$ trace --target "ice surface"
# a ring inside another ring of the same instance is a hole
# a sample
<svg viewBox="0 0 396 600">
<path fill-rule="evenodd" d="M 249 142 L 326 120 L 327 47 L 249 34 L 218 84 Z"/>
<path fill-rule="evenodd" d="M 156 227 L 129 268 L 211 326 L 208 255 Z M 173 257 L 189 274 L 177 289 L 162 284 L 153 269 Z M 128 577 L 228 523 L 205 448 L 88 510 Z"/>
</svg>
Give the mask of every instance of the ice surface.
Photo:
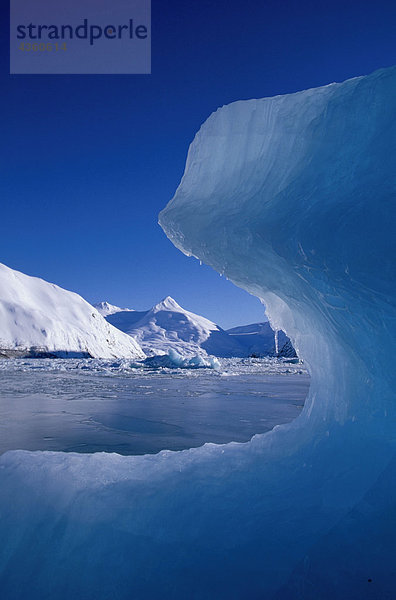
<svg viewBox="0 0 396 600">
<path fill-rule="evenodd" d="M 264 432 L 281 423 L 289 422 L 300 413 L 309 385 L 309 378 L 302 368 L 274 359 L 255 360 L 225 359 L 220 361 L 217 369 L 149 368 L 126 359 L 115 361 L 95 359 L 71 360 L 32 359 L 0 361 L 0 454 L 10 449 L 67 451 L 72 452 L 115 452 L 126 455 L 153 453 L 166 449 L 177 450 L 201 446 L 206 442 L 225 443 L 232 441 L 247 442 L 254 434 Z"/>
<path fill-rule="evenodd" d="M 276 600 L 393 599 L 395 587 L 395 508 L 394 403 L 395 375 L 391 353 L 395 340 L 394 297 L 394 240 L 396 70 L 392 68 L 361 78 L 287 96 L 233 103 L 215 112 L 202 127 L 190 148 L 186 171 L 175 197 L 161 216 L 161 224 L 177 246 L 205 262 L 266 302 L 273 326 L 286 331 L 313 375 L 309 395 L 300 418 L 244 444 L 208 445 L 197 449 L 140 457 L 122 457 L 118 455 L 8 452 L 0 459 L 0 558 L 2 595 L 7 599 L 163 599 L 226 600 L 257 599 Z"/>
<path fill-rule="evenodd" d="M 278 329 L 284 329 L 312 374 L 312 385 L 302 415 L 295 423 L 264 438 L 262 458 L 256 472 L 266 471 L 260 521 L 263 537 L 255 540 L 245 530 L 240 534 L 266 563 L 252 588 L 259 597 L 300 598 L 391 598 L 396 588 L 393 558 L 395 554 L 395 478 L 394 461 L 395 373 L 389 353 L 395 342 L 395 245 L 394 226 L 396 187 L 396 69 L 392 68 L 361 78 L 287 96 L 233 103 L 216 111 L 204 124 L 190 148 L 185 173 L 173 200 L 159 217 L 161 225 L 177 247 L 207 263 L 241 287 L 261 298 L 267 307 L 271 323 Z M 236 550 L 233 555 L 241 570 L 229 580 L 240 586 L 236 597 L 242 597 L 242 573 L 252 572 Z M 272 456 L 283 456 L 281 469 Z M 269 576 L 268 567 L 279 574 Z M 270 523 L 276 523 L 277 536 Z M 270 530 L 264 535 L 264 522 Z M 271 456 L 271 467 L 264 466 Z"/>
<path fill-rule="evenodd" d="M 106 358 L 115 357 L 129 357 L 144 358 L 144 353 L 135 341 L 108 323 L 99 312 L 80 296 L 36 277 L 31 277 L 0 264 L 0 356 L 7 356 L 51 354 L 64 357 L 87 356 Z"/>
</svg>

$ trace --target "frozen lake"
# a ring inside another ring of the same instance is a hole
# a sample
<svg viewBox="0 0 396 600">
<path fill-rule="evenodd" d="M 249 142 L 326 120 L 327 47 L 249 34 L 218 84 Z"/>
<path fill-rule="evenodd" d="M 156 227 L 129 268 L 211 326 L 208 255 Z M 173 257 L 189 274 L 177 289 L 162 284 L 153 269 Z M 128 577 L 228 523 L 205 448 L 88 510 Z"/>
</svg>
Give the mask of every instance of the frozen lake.
<svg viewBox="0 0 396 600">
<path fill-rule="evenodd" d="M 220 370 L 202 369 L 139 369 L 131 361 L 20 359 L 0 361 L 0 453 L 15 449 L 78 452 L 114 452 L 126 455 L 154 453 L 164 449 L 177 450 L 200 446 L 206 442 L 225 443 L 232 441 L 247 442 L 254 434 L 268 431 L 276 425 L 291 421 L 300 413 L 309 387 L 309 377 L 301 365 L 291 364 L 274 359 L 223 359 Z"/>
</svg>

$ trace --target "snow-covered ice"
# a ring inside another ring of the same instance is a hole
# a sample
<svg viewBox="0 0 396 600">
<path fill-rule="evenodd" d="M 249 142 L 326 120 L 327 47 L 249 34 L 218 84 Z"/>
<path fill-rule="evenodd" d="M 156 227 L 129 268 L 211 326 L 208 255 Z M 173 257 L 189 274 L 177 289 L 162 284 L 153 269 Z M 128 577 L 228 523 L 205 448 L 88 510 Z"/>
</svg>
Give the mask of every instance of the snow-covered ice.
<svg viewBox="0 0 396 600">
<path fill-rule="evenodd" d="M 395 344 L 394 201 L 395 197 L 396 71 L 394 67 L 360 78 L 286 96 L 240 102 L 219 109 L 205 122 L 190 148 L 185 174 L 172 201 L 159 219 L 168 236 L 184 253 L 196 256 L 266 302 L 273 327 L 285 330 L 312 373 L 310 391 L 301 415 L 292 422 L 255 437 L 247 444 L 206 445 L 201 448 L 136 457 L 105 454 L 8 452 L 0 458 L 0 559 L 2 595 L 8 600 L 63 599 L 155 599 L 234 600 L 264 598 L 268 600 L 393 599 L 395 588 L 396 463 L 394 441 L 396 380 L 391 350 Z"/>
</svg>

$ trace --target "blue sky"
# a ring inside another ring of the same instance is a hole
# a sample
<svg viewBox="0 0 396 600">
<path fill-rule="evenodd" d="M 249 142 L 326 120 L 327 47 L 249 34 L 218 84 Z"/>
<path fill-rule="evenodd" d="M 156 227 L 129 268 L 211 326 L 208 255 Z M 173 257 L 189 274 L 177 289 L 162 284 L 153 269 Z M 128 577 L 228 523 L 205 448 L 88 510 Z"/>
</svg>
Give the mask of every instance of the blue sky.
<svg viewBox="0 0 396 600">
<path fill-rule="evenodd" d="M 396 63 L 396 2 L 319 1 L 153 0 L 152 43 L 152 76 L 10 76 L 8 64 L 8 12 L 3 8 L 0 65 L 1 88 L 0 225 L 1 263 L 43 278 L 80 293 L 89 301 L 107 300 L 119 305 L 145 309 L 169 294 L 189 310 L 203 314 L 225 327 L 261 320 L 264 312 L 258 300 L 241 291 L 207 267 L 182 255 L 167 239 L 157 224 L 157 215 L 173 195 L 183 172 L 188 147 L 200 125 L 217 107 L 235 100 L 287 93 L 367 73 Z"/>
</svg>

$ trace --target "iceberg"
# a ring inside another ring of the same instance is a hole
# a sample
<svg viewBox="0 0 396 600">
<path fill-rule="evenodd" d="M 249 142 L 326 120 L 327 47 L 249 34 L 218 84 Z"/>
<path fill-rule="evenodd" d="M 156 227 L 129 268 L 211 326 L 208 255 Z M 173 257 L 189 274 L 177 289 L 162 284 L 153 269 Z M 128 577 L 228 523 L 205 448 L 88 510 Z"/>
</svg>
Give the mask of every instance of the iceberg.
<svg viewBox="0 0 396 600">
<path fill-rule="evenodd" d="M 160 368 L 169 368 L 173 369 L 177 368 L 184 369 L 211 368 L 216 370 L 220 369 L 220 364 L 217 358 L 213 356 L 204 357 L 198 354 L 193 356 L 184 357 L 175 350 L 171 348 L 167 354 L 156 355 L 146 358 L 143 362 L 144 366 L 155 369 Z"/>
<path fill-rule="evenodd" d="M 206 445 L 200 448 L 140 457 L 123 457 L 113 454 L 84 455 L 43 452 L 8 452 L 0 458 L 0 585 L 6 600 L 48 598 L 103 599 L 107 598 L 229 600 L 264 598 L 270 600 L 391 599 L 395 593 L 395 516 L 396 492 L 394 430 L 395 417 L 393 356 L 383 351 L 395 343 L 394 271 L 395 241 L 391 224 L 395 211 L 396 69 L 392 68 L 344 82 L 285 96 L 233 103 L 216 111 L 204 124 L 190 147 L 185 173 L 174 198 L 160 215 L 160 222 L 171 241 L 186 254 L 196 256 L 266 303 L 272 327 L 285 331 L 312 376 L 309 395 L 300 417 L 244 444 Z"/>
<path fill-rule="evenodd" d="M 372 594 L 389 599 L 396 588 L 394 567 L 396 478 L 394 449 L 395 375 L 391 355 L 383 350 L 395 346 L 395 253 L 396 67 L 336 84 L 275 98 L 237 102 L 219 109 L 205 122 L 189 149 L 185 173 L 175 196 L 160 215 L 160 224 L 173 243 L 187 255 L 197 257 L 264 302 L 273 328 L 284 330 L 308 367 L 312 378 L 311 387 L 301 418 L 263 438 L 262 464 L 256 472 L 266 471 L 267 486 L 262 487 L 262 539 L 256 540 L 263 562 L 283 577 L 257 578 L 255 590 L 267 598 L 362 598 Z M 282 457 L 282 468 L 273 459 L 274 454 Z M 278 538 L 269 520 L 275 519 Z"/>
</svg>

